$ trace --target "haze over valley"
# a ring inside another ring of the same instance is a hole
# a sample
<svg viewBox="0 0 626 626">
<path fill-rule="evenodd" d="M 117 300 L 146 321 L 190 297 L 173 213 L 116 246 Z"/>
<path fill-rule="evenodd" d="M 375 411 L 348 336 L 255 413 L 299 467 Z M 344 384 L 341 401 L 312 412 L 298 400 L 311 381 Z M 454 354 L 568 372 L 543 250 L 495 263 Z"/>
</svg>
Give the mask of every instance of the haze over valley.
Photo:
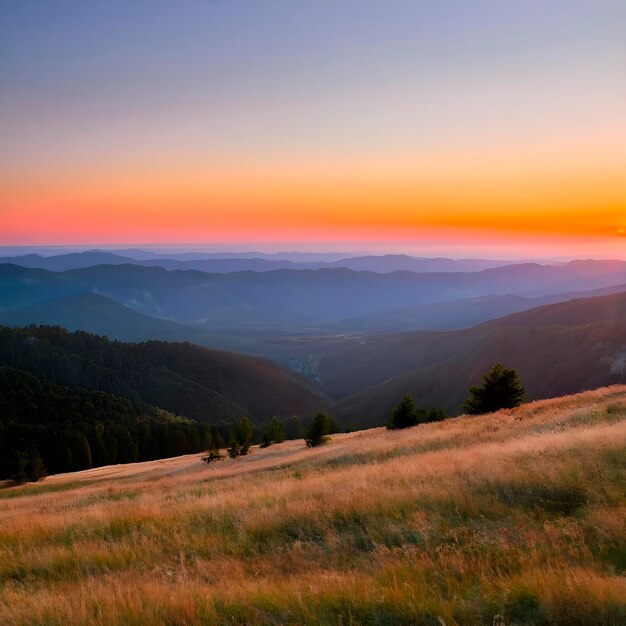
<svg viewBox="0 0 626 626">
<path fill-rule="evenodd" d="M 461 409 L 466 392 L 494 362 L 513 361 L 525 381 L 529 399 L 544 398 L 624 382 L 625 361 L 626 261 L 583 260 L 548 264 L 472 261 L 476 265 L 490 263 L 496 266 L 472 271 L 430 271 L 429 259 L 418 259 L 425 271 L 390 270 L 390 256 L 368 256 L 366 265 L 379 271 L 332 267 L 311 270 L 308 263 L 291 262 L 297 269 L 213 272 L 145 265 L 127 257 L 120 263 L 101 263 L 119 258 L 112 253 L 86 252 L 37 258 L 49 269 L 22 266 L 33 264 L 33 256 L 8 256 L 0 267 L 0 322 L 6 326 L 45 325 L 91 332 L 115 340 L 135 342 L 155 340 L 183 342 L 266 358 L 308 380 L 319 400 L 342 423 L 361 427 L 384 424 L 397 399 L 409 392 L 419 405 L 440 407 L 456 415 Z M 277 401 L 273 412 L 285 416 L 294 413 L 312 414 L 316 407 L 303 401 L 304 413 Z M 232 409 L 215 417 L 233 419 Z M 449 259 L 448 270 L 458 262 Z"/>
</svg>

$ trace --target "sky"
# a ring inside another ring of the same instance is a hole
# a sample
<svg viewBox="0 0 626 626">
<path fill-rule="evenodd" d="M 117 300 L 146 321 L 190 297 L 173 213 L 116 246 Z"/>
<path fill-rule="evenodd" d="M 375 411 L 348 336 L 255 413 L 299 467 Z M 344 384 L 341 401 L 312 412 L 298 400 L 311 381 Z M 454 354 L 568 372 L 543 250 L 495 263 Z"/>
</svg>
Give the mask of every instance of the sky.
<svg viewBox="0 0 626 626">
<path fill-rule="evenodd" d="M 626 257 L 626 4 L 621 0 L 471 0 L 212 0 L 1 0 L 0 5 L 0 245 L 155 243 L 210 244 L 243 248 L 349 248 L 399 252 L 517 257 L 527 255 Z"/>
</svg>

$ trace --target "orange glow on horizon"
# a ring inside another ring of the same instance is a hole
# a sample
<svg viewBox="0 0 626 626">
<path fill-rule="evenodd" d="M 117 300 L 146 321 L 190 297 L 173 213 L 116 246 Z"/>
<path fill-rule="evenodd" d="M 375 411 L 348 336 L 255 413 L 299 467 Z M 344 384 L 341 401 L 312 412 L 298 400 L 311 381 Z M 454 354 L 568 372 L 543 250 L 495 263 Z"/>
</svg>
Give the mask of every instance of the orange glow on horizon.
<svg viewBox="0 0 626 626">
<path fill-rule="evenodd" d="M 525 256 L 524 245 L 556 254 L 626 256 L 626 84 L 623 80 L 623 3 L 478 3 L 400 1 L 392 12 L 376 2 L 283 3 L 243 2 L 139 3 L 112 0 L 85 11 L 64 0 L 33 10 L 18 0 L 0 3 L 2 50 L 0 122 L 0 245 L 169 242 L 218 242 L 235 245 L 247 242 L 413 242 L 413 249 L 478 249 L 478 254 L 513 243 Z"/>
<path fill-rule="evenodd" d="M 210 158 L 149 160 L 110 167 L 51 167 L 37 174 L 35 181 L 5 176 L 0 207 L 0 243 L 27 243 L 33 241 L 205 241 L 399 239 L 419 238 L 460 240 L 475 237 L 516 240 L 533 236 L 614 240 L 624 237 L 626 198 L 622 162 L 613 142 L 601 136 L 568 148 L 562 144 L 517 146 L 515 151 L 483 147 L 462 152 L 392 156 L 283 159 L 265 162 L 243 158 L 217 161 Z"/>
</svg>

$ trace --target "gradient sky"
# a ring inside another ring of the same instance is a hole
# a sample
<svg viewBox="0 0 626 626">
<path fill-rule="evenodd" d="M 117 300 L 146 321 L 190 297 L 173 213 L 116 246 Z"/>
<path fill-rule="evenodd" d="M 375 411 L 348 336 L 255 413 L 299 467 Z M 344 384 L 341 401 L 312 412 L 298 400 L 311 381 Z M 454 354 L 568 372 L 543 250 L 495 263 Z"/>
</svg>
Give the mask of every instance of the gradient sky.
<svg viewBox="0 0 626 626">
<path fill-rule="evenodd" d="M 295 242 L 311 250 L 320 241 L 371 249 L 462 254 L 471 251 L 588 256 L 626 256 L 626 4 L 621 0 L 514 1 L 322 0 L 118 0 L 3 0 L 0 4 L 0 244 L 164 242 L 276 243 Z"/>
</svg>

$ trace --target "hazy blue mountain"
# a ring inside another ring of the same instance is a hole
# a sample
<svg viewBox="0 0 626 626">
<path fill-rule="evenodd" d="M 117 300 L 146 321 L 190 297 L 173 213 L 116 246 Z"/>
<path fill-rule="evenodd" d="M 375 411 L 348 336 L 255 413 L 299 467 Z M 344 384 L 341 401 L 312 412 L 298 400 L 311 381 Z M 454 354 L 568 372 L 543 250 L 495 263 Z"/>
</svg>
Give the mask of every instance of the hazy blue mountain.
<svg viewBox="0 0 626 626">
<path fill-rule="evenodd" d="M 478 259 L 457 260 L 445 258 L 422 258 L 405 255 L 372 255 L 342 258 L 334 261 L 306 261 L 301 258 L 297 260 L 270 258 L 266 255 L 261 257 L 238 257 L 187 260 L 178 262 L 165 258 L 156 258 L 145 261 L 141 264 L 163 267 L 167 269 L 193 269 L 210 272 L 257 271 L 271 271 L 277 269 L 307 269 L 312 270 L 321 269 L 346 268 L 355 271 L 367 271 L 379 273 L 389 273 L 399 271 L 407 271 L 423 273 L 430 272 L 471 272 L 517 263 L 510 261 L 484 260 Z"/>
<path fill-rule="evenodd" d="M 626 285 L 618 285 L 595 290 L 535 297 L 531 298 L 513 295 L 492 295 L 447 302 L 418 305 L 411 307 L 389 310 L 349 318 L 332 324 L 332 328 L 336 330 L 378 332 L 399 332 L 413 330 L 451 330 L 469 327 L 515 313 L 529 310 L 544 305 L 568 301 L 575 298 L 600 296 L 626 291 Z"/>
<path fill-rule="evenodd" d="M 39 254 L 30 254 L 21 256 L 9 257 L 0 257 L 0 263 L 12 263 L 23 267 L 38 268 L 54 271 L 62 271 L 87 267 L 96 265 L 109 264 L 113 265 L 129 263 L 135 263 L 134 259 L 109 252 L 99 251 L 89 251 L 85 252 L 79 252 L 50 256 L 43 256 Z"/>
<path fill-rule="evenodd" d="M 84 261 L 82 265 L 75 265 L 71 267 L 86 267 L 95 263 L 90 263 L 88 255 L 93 254 L 111 255 L 124 258 L 124 262 L 151 261 L 156 260 L 169 261 L 230 260 L 255 260 L 275 262 L 302 263 L 310 263 L 316 267 L 346 258 L 359 255 L 354 253 L 338 252 L 285 252 L 267 253 L 256 251 L 228 252 L 209 252 L 179 251 L 175 248 L 167 248 L 155 250 L 132 248 L 90 249 L 84 250 L 56 247 L 0 246 L 0 262 L 12 262 L 22 265 L 48 269 L 45 260 L 55 257 L 70 257 L 81 254 Z M 63 265 L 64 259 L 60 258 L 53 262 L 59 265 Z M 113 262 L 112 257 L 108 258 Z"/>
<path fill-rule="evenodd" d="M 132 265 L 103 265 L 61 272 L 25 268 L 11 264 L 0 264 L 0 310 L 29 307 L 62 297 L 91 293 L 103 295 L 141 313 L 187 324 L 192 324 L 204 329 L 262 329 L 298 332 L 327 326 L 347 318 L 394 309 L 492 295 L 512 295 L 534 297 L 587 290 L 626 283 L 626 263 L 614 261 L 579 261 L 556 267 L 531 264 L 508 266 L 469 273 L 431 273 L 395 272 L 387 274 L 356 272 L 344 268 L 315 270 L 280 270 L 269 272 L 239 272 L 224 274 L 189 271 L 167 271 L 161 268 Z"/>
<path fill-rule="evenodd" d="M 370 255 L 343 259 L 326 264 L 327 267 L 344 267 L 357 271 L 369 271 L 381 273 L 388 273 L 398 271 L 409 271 L 422 273 L 431 272 L 474 272 L 507 265 L 526 263 L 529 261 L 492 260 L 478 259 L 461 259 L 416 257 L 402 254 L 391 255 Z"/>
<path fill-rule="evenodd" d="M 531 327 L 542 326 L 578 326 L 593 323 L 599 321 L 611 321 L 626 322 L 626 284 L 616 287 L 587 293 L 563 303 L 544 306 L 512 315 L 485 323 L 483 327 L 492 328 L 515 325 Z M 614 291 L 613 294 L 608 294 L 604 297 L 593 297 L 598 291 Z"/>
<path fill-rule="evenodd" d="M 280 254 L 246 253 L 188 253 L 159 255 L 155 253 L 132 249 L 111 251 L 94 250 L 54 255 L 29 254 L 20 256 L 0 257 L 0 262 L 8 262 L 27 267 L 61 271 L 103 264 L 119 264 L 130 263 L 138 265 L 161 267 L 165 269 L 194 270 L 216 273 L 247 271 L 263 272 L 281 269 L 320 269 L 345 268 L 357 271 L 370 271 L 380 273 L 388 273 L 397 271 L 430 272 L 470 272 L 522 262 L 473 259 L 424 258 L 405 255 L 372 255 L 335 259 L 333 254 L 286 253 L 287 258 L 282 258 Z"/>
<path fill-rule="evenodd" d="M 214 252 L 178 251 L 174 248 L 170 249 L 166 248 L 158 250 L 117 249 L 113 252 L 138 259 L 170 259 L 186 261 L 190 260 L 217 259 L 256 259 L 276 261 L 290 261 L 298 263 L 315 262 L 330 262 L 359 255 L 361 253 L 331 252 L 309 252 L 287 251 L 268 253 L 257 251 L 226 251 Z"/>
<path fill-rule="evenodd" d="M 227 273 L 245 271 L 264 272 L 282 269 L 317 269 L 325 264 L 315 263 L 299 263 L 287 260 L 281 260 L 254 258 L 222 258 L 187 260 L 179 260 L 164 258 L 156 258 L 140 262 L 140 264 L 146 266 L 161 267 L 166 269 L 193 270 L 214 273 Z"/>
<path fill-rule="evenodd" d="M 459 331 L 402 333 L 368 338 L 322 360 L 319 368 L 322 381 L 328 393 L 339 400 L 338 414 L 363 426 L 384 423 L 392 407 L 406 393 L 413 395 L 420 406 L 440 406 L 454 413 L 460 411 L 469 385 L 479 383 L 482 374 L 497 362 L 519 369 L 529 400 L 567 394 L 600 386 L 626 382 L 626 292 L 613 295 L 575 300 L 538 308 Z"/>
<path fill-rule="evenodd" d="M 387 304 L 394 299 L 437 297 L 472 289 L 513 288 L 530 291 L 624 280 L 624 264 L 615 262 L 575 262 L 561 267 L 515 266 L 467 274 L 374 273 L 333 270 L 219 274 L 174 271 L 130 265 L 100 266 L 63 272 L 52 272 L 6 264 L 0 266 L 0 324 L 47 323 L 83 329 L 130 341 L 149 339 L 187 340 L 195 343 L 269 356 L 321 383 L 324 393 L 337 401 L 338 416 L 360 425 L 381 424 L 402 393 L 412 393 L 422 406 L 441 406 L 452 412 L 459 410 L 469 386 L 497 360 L 519 369 L 532 399 L 621 381 L 626 372 L 626 283 L 601 288 L 590 293 L 621 291 L 614 295 L 572 299 L 572 292 L 538 297 L 503 295 L 416 305 L 411 308 L 433 318 L 465 311 L 466 320 L 500 309 L 561 298 L 569 301 L 537 307 L 461 330 L 441 332 L 427 331 L 392 333 L 329 330 L 321 335 L 319 326 L 334 312 Z M 201 314 L 213 322 L 192 326 L 153 315 L 184 319 Z M 291 330 L 271 328 L 276 317 L 293 325 Z M 316 392 L 310 405 L 326 401 Z M 390 311 L 372 312 L 384 319 Z M 170 354 L 156 367 L 166 367 Z M 152 398 L 146 401 L 162 406 Z"/>
<path fill-rule="evenodd" d="M 156 339 L 172 341 L 192 341 L 196 343 L 203 343 L 203 333 L 196 329 L 174 322 L 149 316 L 130 309 L 107 297 L 93 293 L 83 293 L 56 299 L 28 307 L 0 311 L 0 324 L 7 326 L 22 326 L 33 324 L 61 326 L 70 330 L 83 330 L 118 340 L 135 342 Z"/>
</svg>

